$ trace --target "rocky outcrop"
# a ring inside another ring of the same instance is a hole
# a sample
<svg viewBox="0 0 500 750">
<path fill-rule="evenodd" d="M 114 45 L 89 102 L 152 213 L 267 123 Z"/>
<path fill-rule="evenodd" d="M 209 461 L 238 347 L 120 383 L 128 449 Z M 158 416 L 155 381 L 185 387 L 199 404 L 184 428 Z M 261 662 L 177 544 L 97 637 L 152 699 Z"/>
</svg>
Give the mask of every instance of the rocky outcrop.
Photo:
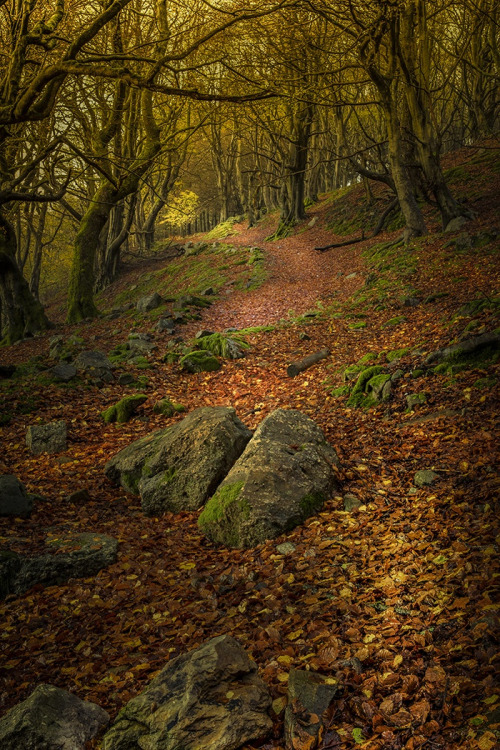
<svg viewBox="0 0 500 750">
<path fill-rule="evenodd" d="M 199 518 L 199 527 L 212 541 L 234 547 L 251 547 L 291 529 L 320 509 L 336 487 L 334 467 L 339 465 L 334 449 L 329 445 L 317 424 L 299 411 L 278 409 L 263 420 L 246 449 L 208 503 Z"/>
<path fill-rule="evenodd" d="M 106 535 L 87 533 L 66 535 L 63 539 L 49 542 L 54 551 L 50 554 L 28 557 L 5 550 L 0 551 L 0 596 L 4 597 L 9 594 L 21 595 L 37 583 L 47 586 L 65 583 L 71 578 L 89 577 L 116 561 L 118 546 L 117 540 Z M 70 551 L 64 552 L 65 546 Z"/>
<path fill-rule="evenodd" d="M 227 407 L 203 407 L 192 412 L 181 421 L 165 429 L 153 433 L 133 443 L 121 451 L 105 465 L 106 477 L 128 490 L 141 495 L 143 509 L 149 515 L 156 515 L 168 511 L 195 510 L 202 506 L 213 493 L 244 449 L 251 436 L 250 432 L 238 418 L 234 409 Z"/>
<path fill-rule="evenodd" d="M 54 453 L 65 450 L 67 446 L 67 430 L 65 421 L 61 420 L 59 421 L 42 425 L 33 425 L 28 428 L 26 436 L 26 442 L 27 446 L 36 456 L 43 452 Z"/>
<path fill-rule="evenodd" d="M 27 493 L 23 484 L 13 475 L 2 475 L 0 478 L 0 516 L 5 516 L 26 517 L 30 515 L 33 507 L 33 498 Z"/>
<path fill-rule="evenodd" d="M 48 684 L 40 684 L 26 700 L 13 707 L 0 721 L 0 747 L 5 750 L 84 750 L 88 742 L 104 727 L 109 723 L 109 716 L 104 710 L 95 704 L 83 701 L 66 691 Z"/>
<path fill-rule="evenodd" d="M 271 700 L 266 686 L 258 676 L 256 666 L 233 637 L 226 635 L 211 639 L 198 648 L 172 660 L 142 693 L 128 703 L 118 715 L 117 720 L 104 737 L 103 750 L 138 750 L 142 748 L 153 750 L 235 750 L 250 742 L 264 738 L 272 728 L 272 723 L 267 713 Z"/>
</svg>

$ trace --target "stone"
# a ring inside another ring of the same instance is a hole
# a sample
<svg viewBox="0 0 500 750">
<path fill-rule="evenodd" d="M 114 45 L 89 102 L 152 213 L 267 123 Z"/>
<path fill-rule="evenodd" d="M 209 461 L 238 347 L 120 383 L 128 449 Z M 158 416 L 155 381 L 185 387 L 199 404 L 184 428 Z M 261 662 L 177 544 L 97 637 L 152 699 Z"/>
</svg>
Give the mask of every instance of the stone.
<svg viewBox="0 0 500 750">
<path fill-rule="evenodd" d="M 153 516 L 169 511 L 195 510 L 202 506 L 214 492 L 244 449 L 253 434 L 238 418 L 234 409 L 230 407 L 202 407 L 192 412 L 182 420 L 166 428 L 155 432 L 129 445 L 112 458 L 105 466 L 106 477 L 129 491 L 141 495 L 143 509 L 147 515 Z"/>
<path fill-rule="evenodd" d="M 33 498 L 27 493 L 24 485 L 13 475 L 0 475 L 0 516 L 28 517 L 31 514 L 33 506 Z"/>
<path fill-rule="evenodd" d="M 73 364 L 67 363 L 59 363 L 59 364 L 51 368 L 47 371 L 49 376 L 53 378 L 54 380 L 62 382 L 68 382 L 75 378 L 77 374 L 77 371 Z"/>
<path fill-rule="evenodd" d="M 416 394 L 410 394 L 406 396 L 407 408 L 411 411 L 417 406 L 426 403 L 427 397 L 425 393 L 418 393 Z"/>
<path fill-rule="evenodd" d="M 185 411 L 185 407 L 181 404 L 176 403 L 167 398 L 164 398 L 154 404 L 153 411 L 156 414 L 160 414 L 166 417 L 172 417 L 174 414 Z"/>
<path fill-rule="evenodd" d="M 109 723 L 109 715 L 96 704 L 82 701 L 76 696 L 60 688 L 47 684 L 39 684 L 26 700 L 16 705 L 5 714 L 0 721 L 0 745 L 3 750 L 74 750 L 84 750 L 90 740 L 104 727 Z"/>
<path fill-rule="evenodd" d="M 201 530 L 214 542 L 237 548 L 252 547 L 292 529 L 321 508 L 337 486 L 334 468 L 339 466 L 338 458 L 317 424 L 297 410 L 277 409 L 263 420 L 243 453 L 207 504 L 198 521 Z"/>
<path fill-rule="evenodd" d="M 49 342 L 49 357 L 53 359 L 58 359 L 61 353 L 64 348 L 64 337 L 60 335 L 50 337 Z"/>
<path fill-rule="evenodd" d="M 163 303 L 163 299 L 157 292 L 144 296 L 139 299 L 136 304 L 136 308 L 138 311 L 143 313 L 148 312 L 157 308 Z"/>
<path fill-rule="evenodd" d="M 218 358 L 206 351 L 194 351 L 186 354 L 180 359 L 180 364 L 181 368 L 191 373 L 210 372 L 219 370 L 221 368 L 221 364 Z"/>
<path fill-rule="evenodd" d="M 450 233 L 460 231 L 467 223 L 467 218 L 463 216 L 458 216 L 451 220 L 447 225 L 445 229 L 445 233 Z"/>
<path fill-rule="evenodd" d="M 173 304 L 174 311 L 181 311 L 193 306 L 195 307 L 204 308 L 208 307 L 212 304 L 209 300 L 199 297 L 192 295 L 180 295 Z"/>
<path fill-rule="evenodd" d="M 351 493 L 347 493 L 344 497 L 344 510 L 348 512 L 352 512 L 352 511 L 356 510 L 363 505 L 362 501 Z"/>
<path fill-rule="evenodd" d="M 288 702 L 285 714 L 285 740 L 287 748 L 304 747 L 316 747 L 316 742 L 304 743 L 304 734 L 308 735 L 312 738 L 318 738 L 323 724 L 322 717 L 341 689 L 337 678 L 324 676 L 316 672 L 294 669 L 292 667 L 289 674 L 288 687 Z"/>
<path fill-rule="evenodd" d="M 4 596 L 11 594 L 21 595 L 35 585 L 51 586 L 64 583 L 71 578 L 87 578 L 115 562 L 117 557 L 118 543 L 116 539 L 103 534 L 81 533 L 79 534 L 69 534 L 56 540 L 50 540 L 46 543 L 55 550 L 56 546 L 62 551 L 28 557 L 4 550 L 0 553 L 0 590 Z M 71 551 L 63 552 L 66 545 Z"/>
<path fill-rule="evenodd" d="M 106 423 L 116 422 L 120 423 L 124 423 L 130 420 L 132 416 L 134 416 L 139 406 L 140 406 L 149 398 L 144 394 L 135 394 L 125 397 L 101 413 L 101 415 Z"/>
<path fill-rule="evenodd" d="M 118 383 L 121 385 L 129 385 L 136 381 L 135 380 L 134 376 L 130 373 L 126 372 L 120 374 L 118 379 Z"/>
<path fill-rule="evenodd" d="M 175 322 L 173 318 L 167 317 L 169 318 L 161 318 L 157 323 L 155 328 L 159 332 L 167 332 L 172 333 L 175 329 Z"/>
<path fill-rule="evenodd" d="M 14 374 L 16 370 L 16 366 L 14 365 L 0 365 L 0 379 L 7 379 L 11 378 Z"/>
<path fill-rule="evenodd" d="M 318 220 L 318 216 L 314 216 L 308 223 L 307 225 L 309 228 L 313 228 L 317 222 Z"/>
<path fill-rule="evenodd" d="M 67 429 L 65 421 L 61 420 L 60 421 L 49 423 L 42 425 L 33 425 L 28 428 L 26 436 L 26 444 L 33 454 L 38 455 L 43 452 L 54 453 L 65 450 L 67 446 Z"/>
<path fill-rule="evenodd" d="M 213 287 L 207 287 L 201 292 L 201 296 L 210 296 L 214 294 L 215 293 Z"/>
<path fill-rule="evenodd" d="M 295 550 L 296 548 L 294 544 L 289 542 L 284 542 L 284 543 L 277 545 L 276 549 L 279 554 L 285 555 L 292 554 Z"/>
<path fill-rule="evenodd" d="M 90 494 L 87 489 L 81 489 L 73 492 L 67 496 L 66 501 L 70 503 L 79 504 L 88 503 L 91 499 Z"/>
<path fill-rule="evenodd" d="M 414 485 L 421 488 L 422 487 L 431 485 L 439 476 L 438 474 L 431 470 L 420 470 L 415 473 L 414 480 Z"/>
<path fill-rule="evenodd" d="M 419 305 L 421 301 L 420 299 L 412 296 L 402 297 L 402 305 L 406 307 L 415 307 Z"/>
<path fill-rule="evenodd" d="M 158 348 L 156 344 L 147 340 L 143 339 L 132 339 L 127 342 L 129 349 L 131 358 L 138 355 L 148 355 Z"/>
<path fill-rule="evenodd" d="M 88 350 L 78 354 L 74 361 L 74 365 L 78 373 L 82 372 L 92 378 L 97 378 L 107 382 L 113 381 L 112 364 L 104 352 Z"/>
<path fill-rule="evenodd" d="M 211 336 L 215 333 L 212 331 L 203 329 L 198 331 L 197 331 L 194 338 L 197 339 L 203 338 L 207 336 Z"/>
<path fill-rule="evenodd" d="M 349 274 L 346 276 L 346 280 L 356 278 L 357 274 L 357 272 L 352 272 L 354 273 Z"/>
<path fill-rule="evenodd" d="M 268 715 L 271 699 L 267 687 L 257 674 L 257 667 L 234 638 L 228 635 L 222 635 L 208 641 L 197 648 L 172 660 L 151 682 L 144 691 L 127 703 L 103 739 L 103 750 L 129 750 L 143 748 L 150 750 L 236 750 L 249 743 L 263 739 L 272 731 L 272 722 Z"/>
</svg>

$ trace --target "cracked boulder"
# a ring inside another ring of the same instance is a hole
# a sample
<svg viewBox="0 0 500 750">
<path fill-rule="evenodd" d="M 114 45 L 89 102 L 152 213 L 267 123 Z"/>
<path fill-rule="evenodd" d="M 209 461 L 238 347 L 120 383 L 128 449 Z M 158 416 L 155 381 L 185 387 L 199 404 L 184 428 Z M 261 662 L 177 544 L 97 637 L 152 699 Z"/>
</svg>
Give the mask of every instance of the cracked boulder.
<svg viewBox="0 0 500 750">
<path fill-rule="evenodd" d="M 266 417 L 259 426 L 247 447 L 201 513 L 198 523 L 202 531 L 214 542 L 237 548 L 252 547 L 292 529 L 319 510 L 337 488 L 335 469 L 339 464 L 335 451 L 326 441 L 323 433 L 317 424 L 299 411 L 278 409 Z"/>
<path fill-rule="evenodd" d="M 143 509 L 147 515 L 158 515 L 168 511 L 196 510 L 204 504 L 224 478 L 244 449 L 252 434 L 238 418 L 234 409 L 229 407 L 203 407 L 193 411 L 181 421 L 167 428 L 155 432 L 127 446 L 107 463 L 105 469 L 106 476 L 129 491 L 141 495 Z"/>
</svg>

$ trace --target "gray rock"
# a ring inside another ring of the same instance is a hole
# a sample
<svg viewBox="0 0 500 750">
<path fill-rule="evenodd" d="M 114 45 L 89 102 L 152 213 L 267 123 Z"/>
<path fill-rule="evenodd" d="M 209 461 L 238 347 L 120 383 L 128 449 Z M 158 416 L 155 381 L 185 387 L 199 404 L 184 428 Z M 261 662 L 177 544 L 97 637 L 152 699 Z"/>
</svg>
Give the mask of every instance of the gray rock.
<svg viewBox="0 0 500 750">
<path fill-rule="evenodd" d="M 337 680 L 332 677 L 327 677 L 317 673 L 303 670 L 291 669 L 289 674 L 288 687 L 288 703 L 285 713 L 285 740 L 287 748 L 295 748 L 300 741 L 300 747 L 305 747 L 304 740 L 305 732 L 312 737 L 318 737 L 322 724 L 321 718 L 341 689 Z M 316 747 L 316 744 L 307 744 L 307 747 Z"/>
<path fill-rule="evenodd" d="M 5 516 L 26 517 L 31 514 L 33 506 L 33 498 L 27 493 L 23 484 L 14 475 L 2 475 L 0 478 L 0 516 Z"/>
<path fill-rule="evenodd" d="M 0 745 L 3 750 L 84 750 L 88 742 L 105 726 L 109 723 L 109 715 L 96 704 L 85 702 L 69 692 L 48 684 L 40 684 L 26 700 L 13 707 L 0 721 Z"/>
<path fill-rule="evenodd" d="M 245 450 L 208 503 L 198 521 L 201 530 L 215 542 L 238 548 L 254 546 L 292 529 L 321 508 L 337 486 L 334 467 L 339 465 L 338 458 L 317 424 L 297 410 L 278 409 L 264 419 Z"/>
<path fill-rule="evenodd" d="M 118 379 L 118 383 L 121 385 L 128 385 L 132 384 L 135 380 L 134 376 L 130 373 L 125 372 L 125 373 L 120 374 L 119 378 Z"/>
<path fill-rule="evenodd" d="M 129 750 L 143 748 L 150 750 L 236 750 L 246 744 L 266 737 L 273 727 L 267 712 L 271 702 L 267 687 L 257 675 L 257 667 L 234 638 L 227 634 L 212 639 L 196 649 L 173 659 L 149 685 L 144 691 L 130 701 L 120 712 L 115 722 L 103 738 L 103 750 Z"/>
<path fill-rule="evenodd" d="M 398 368 L 395 371 L 391 376 L 391 382 L 396 382 L 401 379 L 404 375 L 404 371 Z"/>
<path fill-rule="evenodd" d="M 135 331 L 132 331 L 128 336 L 128 341 L 136 340 L 147 341 L 151 341 L 151 335 L 148 333 L 139 332 Z"/>
<path fill-rule="evenodd" d="M 152 342 L 142 339 L 132 339 L 128 341 L 129 349 L 131 356 L 143 356 L 148 355 L 158 348 L 156 344 Z"/>
<path fill-rule="evenodd" d="M 284 555 L 292 554 L 295 550 L 296 549 L 295 545 L 289 542 L 284 542 L 284 543 L 277 545 L 276 549 L 277 549 L 278 553 Z"/>
<path fill-rule="evenodd" d="M 234 409 L 227 407 L 203 407 L 192 412 L 181 421 L 165 429 L 157 431 L 133 443 L 121 451 L 106 464 L 105 471 L 107 477 L 130 491 L 141 495 L 143 509 L 150 516 L 168 511 L 195 510 L 202 506 L 213 493 L 244 449 L 252 434 L 238 418 Z"/>
<path fill-rule="evenodd" d="M 74 365 L 78 373 L 82 372 L 92 378 L 98 378 L 106 382 L 111 382 L 113 379 L 112 368 L 112 364 L 104 352 L 96 351 L 92 351 L 88 350 L 80 353 L 74 360 Z"/>
<path fill-rule="evenodd" d="M 112 564 L 116 561 L 118 546 L 117 540 L 106 535 L 87 533 L 70 534 L 57 541 L 57 545 L 64 550 L 65 545 L 71 546 L 71 551 L 40 555 L 28 558 L 5 550 L 0 553 L 0 589 L 4 597 L 8 594 L 22 594 L 37 584 L 48 586 L 62 584 L 72 578 L 85 578 L 93 575 L 103 568 Z M 50 544 L 55 547 L 56 541 Z"/>
<path fill-rule="evenodd" d="M 422 487 L 431 485 L 439 476 L 438 474 L 431 470 L 420 470 L 415 473 L 414 480 L 414 484 L 418 487 Z"/>
<path fill-rule="evenodd" d="M 460 231 L 467 223 L 467 218 L 463 216 L 458 216 L 450 221 L 447 225 L 445 229 L 445 233 L 450 233 Z"/>
<path fill-rule="evenodd" d="M 214 294 L 214 290 L 213 287 L 207 287 L 201 292 L 201 296 L 210 296 Z"/>
<path fill-rule="evenodd" d="M 33 425 L 27 428 L 26 441 L 27 446 L 36 456 L 43 452 L 54 453 L 65 450 L 67 446 L 67 430 L 65 421 L 61 420 L 59 421 L 42 425 Z"/>
<path fill-rule="evenodd" d="M 344 510 L 350 512 L 359 508 L 363 504 L 361 500 L 352 494 L 348 492 L 344 497 Z"/>
<path fill-rule="evenodd" d="M 64 347 L 64 337 L 60 335 L 50 337 L 49 342 L 49 354 L 50 358 L 54 359 L 58 359 Z"/>
<path fill-rule="evenodd" d="M 175 321 L 171 317 L 162 318 L 157 322 L 156 327 L 157 332 L 168 332 L 172 333 L 175 328 Z"/>
<path fill-rule="evenodd" d="M 163 303 L 163 299 L 157 292 L 145 296 L 139 299 L 136 304 L 136 309 L 140 312 L 145 313 L 157 308 Z"/>
<path fill-rule="evenodd" d="M 194 338 L 197 339 L 203 338 L 206 336 L 210 336 L 214 334 L 214 331 L 204 329 L 200 329 L 202 330 L 197 331 Z"/>
<path fill-rule="evenodd" d="M 61 363 L 53 367 L 48 370 L 48 374 L 57 381 L 65 382 L 69 382 L 77 375 L 77 371 L 73 364 L 67 363 Z"/>
<path fill-rule="evenodd" d="M 420 299 L 412 296 L 402 297 L 402 302 L 403 306 L 410 307 L 415 307 L 419 305 L 421 301 Z"/>
<path fill-rule="evenodd" d="M 309 228 L 313 228 L 317 222 L 318 220 L 318 216 L 314 216 L 308 223 L 307 225 Z"/>
</svg>

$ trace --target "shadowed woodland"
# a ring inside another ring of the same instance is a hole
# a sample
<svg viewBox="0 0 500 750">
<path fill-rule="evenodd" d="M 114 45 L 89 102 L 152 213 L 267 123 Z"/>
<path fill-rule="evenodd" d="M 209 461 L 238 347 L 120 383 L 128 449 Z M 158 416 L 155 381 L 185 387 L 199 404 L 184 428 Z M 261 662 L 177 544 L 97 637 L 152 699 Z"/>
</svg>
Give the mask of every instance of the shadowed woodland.
<svg viewBox="0 0 500 750">
<path fill-rule="evenodd" d="M 499 296 L 499 10 L 492 0 L 273 1 L 67 0 L 0 0 L 0 479 L 12 474 L 23 484 L 33 506 L 24 514 L 1 511 L 0 525 L 0 713 L 4 715 L 43 682 L 62 688 L 116 716 L 169 662 L 216 636 L 233 635 L 253 660 L 270 696 L 268 733 L 226 747 L 245 749 L 493 750 L 499 740 L 497 560 Z M 134 441 L 189 417 L 198 407 L 231 407 L 252 432 L 276 409 L 297 409 L 317 423 L 337 456 L 334 488 L 283 533 L 248 544 L 236 535 L 229 545 L 203 531 L 204 509 L 147 509 L 143 491 L 110 482 L 107 462 Z M 83 545 L 81 535 L 105 535 L 117 541 L 117 555 L 99 570 L 18 590 L 8 581 L 12 556 L 69 555 Z M 299 669 L 337 686 L 335 695 L 319 716 L 289 687 Z M 36 427 L 64 422 L 64 441 L 56 448 L 35 449 Z M 86 747 L 115 749 L 102 730 Z M 81 364 L 89 352 L 100 355 L 91 365 Z"/>
</svg>

